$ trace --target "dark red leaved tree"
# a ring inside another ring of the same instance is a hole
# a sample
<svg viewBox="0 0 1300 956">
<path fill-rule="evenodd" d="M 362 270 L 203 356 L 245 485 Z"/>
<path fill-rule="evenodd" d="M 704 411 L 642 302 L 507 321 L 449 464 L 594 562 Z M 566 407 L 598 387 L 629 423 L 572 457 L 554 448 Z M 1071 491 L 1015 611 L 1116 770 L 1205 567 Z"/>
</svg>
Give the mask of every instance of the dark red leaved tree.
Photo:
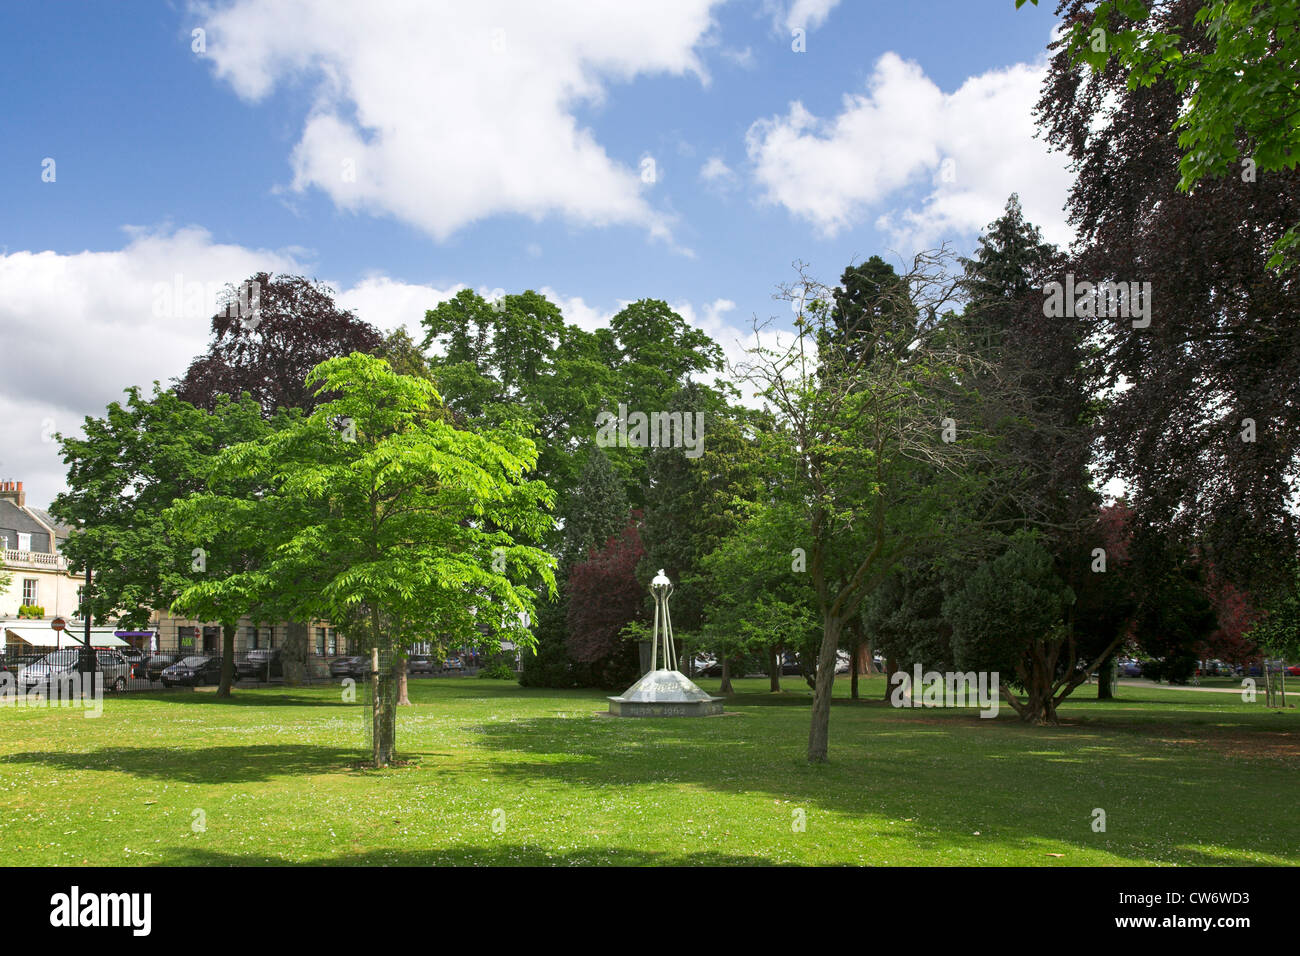
<svg viewBox="0 0 1300 956">
<path fill-rule="evenodd" d="M 308 372 L 323 360 L 356 352 L 378 354 L 384 341 L 376 329 L 335 304 L 331 288 L 300 276 L 257 273 L 237 289 L 243 293 L 234 305 L 218 312 L 211 320 L 212 339 L 207 352 L 195 358 L 184 375 L 174 383 L 177 396 L 200 408 L 212 410 L 220 393 L 236 396 L 247 391 L 269 416 L 279 407 L 311 410 L 328 396 L 313 396 L 303 383 Z"/>
<path fill-rule="evenodd" d="M 638 525 L 635 520 L 628 523 L 621 534 L 611 538 L 601 550 L 592 552 L 586 560 L 575 565 L 568 580 L 567 650 L 573 660 L 592 665 L 594 674 L 603 686 L 616 687 L 634 680 L 639 671 L 637 646 L 619 636 L 626 624 L 646 618 L 646 591 L 636 578 L 636 567 L 645 550 L 640 537 Z"/>
</svg>

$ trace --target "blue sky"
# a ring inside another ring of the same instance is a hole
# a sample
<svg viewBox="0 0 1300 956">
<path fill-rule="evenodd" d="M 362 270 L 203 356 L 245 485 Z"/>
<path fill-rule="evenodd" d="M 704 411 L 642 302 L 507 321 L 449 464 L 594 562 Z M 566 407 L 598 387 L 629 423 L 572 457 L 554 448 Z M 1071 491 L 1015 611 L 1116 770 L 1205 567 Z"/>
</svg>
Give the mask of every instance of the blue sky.
<svg viewBox="0 0 1300 956">
<path fill-rule="evenodd" d="M 770 295 L 798 257 L 832 281 L 849 261 L 951 241 L 962 254 L 1015 188 L 1051 239 L 1069 240 L 1061 206 L 1070 177 L 1032 136 L 1031 107 L 1053 23 L 1049 5 L 1015 11 L 1012 0 L 803 0 L 419 4 L 281 3 L 7 5 L 0 9 L 0 84 L 7 92 L 0 155 L 4 215 L 0 246 L 0 341 L 8 372 L 0 386 L 0 474 L 24 481 L 41 505 L 61 488 L 63 469 L 48 433 L 71 430 L 131 384 L 173 378 L 207 342 L 205 317 L 151 313 L 159 282 L 237 282 L 258 266 L 304 272 L 333 283 L 344 303 L 381 328 L 416 327 L 424 309 L 459 288 L 548 291 L 581 325 L 597 326 L 629 299 L 661 297 L 722 340 L 747 331 L 751 316 L 790 316 Z M 54 159 L 54 182 L 41 179 L 45 159 Z M 804 30 L 804 52 L 793 51 L 795 29 Z M 204 29 L 202 52 L 193 51 L 195 28 Z"/>
</svg>

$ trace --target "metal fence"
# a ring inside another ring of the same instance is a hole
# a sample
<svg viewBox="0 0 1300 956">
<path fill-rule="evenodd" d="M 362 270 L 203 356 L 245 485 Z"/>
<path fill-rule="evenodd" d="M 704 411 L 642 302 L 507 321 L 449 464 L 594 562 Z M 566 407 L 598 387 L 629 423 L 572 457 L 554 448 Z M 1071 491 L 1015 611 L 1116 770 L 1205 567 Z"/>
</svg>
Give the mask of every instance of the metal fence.
<svg viewBox="0 0 1300 956">
<path fill-rule="evenodd" d="M 157 691 L 219 686 L 223 659 L 219 654 L 170 651 L 150 655 L 102 649 L 96 651 L 94 666 L 101 674 L 105 692 Z M 234 655 L 234 686 L 281 686 L 289 679 L 298 684 L 321 684 L 351 678 L 361 685 L 369 678 L 370 656 L 324 656 L 312 654 L 296 663 L 276 651 L 254 650 Z M 89 662 L 79 647 L 55 651 L 0 654 L 0 672 L 8 672 L 7 680 L 22 694 L 35 687 L 47 686 L 61 675 L 84 672 Z M 407 673 L 410 680 L 476 674 L 480 667 L 456 659 L 452 661 L 423 661 Z"/>
</svg>

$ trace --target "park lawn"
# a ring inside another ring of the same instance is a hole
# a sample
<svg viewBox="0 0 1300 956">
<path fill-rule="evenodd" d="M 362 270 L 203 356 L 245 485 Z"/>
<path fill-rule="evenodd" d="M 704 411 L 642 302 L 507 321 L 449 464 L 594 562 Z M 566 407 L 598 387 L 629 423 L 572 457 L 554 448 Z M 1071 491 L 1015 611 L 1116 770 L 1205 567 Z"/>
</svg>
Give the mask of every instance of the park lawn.
<svg viewBox="0 0 1300 956">
<path fill-rule="evenodd" d="M 991 865 L 1295 864 L 1300 861 L 1300 827 L 1294 811 L 1300 756 L 1300 719 L 1228 695 L 1121 686 L 1118 700 L 1098 703 L 1090 686 L 1063 707 L 1060 728 L 1027 728 L 1005 706 L 997 719 L 980 719 L 974 710 L 895 709 L 883 704 L 884 678 L 863 679 L 863 701 L 847 700 L 847 679 L 839 680 L 831 727 L 831 764 L 811 767 L 804 760 L 810 693 L 800 678 L 785 678 L 783 694 L 768 694 L 766 680 L 740 680 L 727 716 L 702 719 L 623 719 L 595 716 L 607 706 L 600 692 L 537 690 L 473 677 L 412 680 L 413 705 L 399 714 L 398 750 L 406 765 L 379 771 L 359 768 L 365 741 L 363 707 L 343 701 L 338 685 L 239 691 L 231 702 L 190 691 L 109 696 L 102 718 L 86 719 L 80 711 L 0 707 L 0 850 L 4 864 L 756 864 Z M 1092 830 L 1094 807 L 1106 810 L 1106 832 Z"/>
</svg>

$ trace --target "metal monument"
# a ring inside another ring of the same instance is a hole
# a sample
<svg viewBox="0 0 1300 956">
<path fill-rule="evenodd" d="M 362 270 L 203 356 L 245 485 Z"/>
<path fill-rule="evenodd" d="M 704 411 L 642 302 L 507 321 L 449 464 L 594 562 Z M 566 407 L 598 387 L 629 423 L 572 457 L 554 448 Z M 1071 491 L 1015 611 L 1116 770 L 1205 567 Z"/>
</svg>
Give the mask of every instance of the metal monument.
<svg viewBox="0 0 1300 956">
<path fill-rule="evenodd" d="M 609 712 L 613 715 L 627 717 L 681 717 L 717 715 L 723 713 L 723 699 L 710 696 L 679 671 L 668 604 L 673 587 L 662 568 L 650 584 L 655 606 L 650 670 L 620 696 L 610 698 Z M 659 668 L 659 655 L 661 636 L 664 666 Z"/>
</svg>

